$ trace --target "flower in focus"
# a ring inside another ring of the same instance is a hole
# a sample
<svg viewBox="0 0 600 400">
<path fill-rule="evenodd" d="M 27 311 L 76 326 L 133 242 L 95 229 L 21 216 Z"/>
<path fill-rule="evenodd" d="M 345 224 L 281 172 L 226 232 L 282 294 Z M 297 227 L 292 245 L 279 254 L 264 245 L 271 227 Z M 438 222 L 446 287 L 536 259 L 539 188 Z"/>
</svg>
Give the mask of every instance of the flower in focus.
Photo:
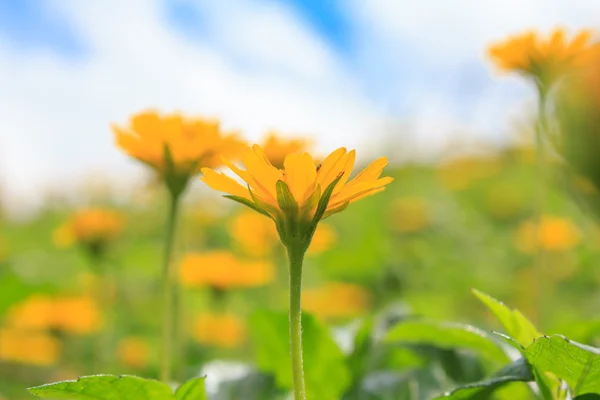
<svg viewBox="0 0 600 400">
<path fill-rule="evenodd" d="M 117 355 L 121 363 L 132 368 L 142 368 L 148 366 L 151 349 L 150 346 L 146 340 L 140 337 L 131 336 L 123 339 L 118 343 L 117 350 Z"/>
<path fill-rule="evenodd" d="M 51 298 L 51 297 L 39 295 L 35 295 L 17 304 L 9 310 L 6 320 L 8 325 L 13 328 L 26 329 L 54 329 L 69 333 L 81 335 L 92 333 L 98 330 L 101 326 L 101 316 L 97 305 L 91 298 L 83 296 L 75 296 Z"/>
<path fill-rule="evenodd" d="M 97 250 L 101 249 L 120 234 L 123 228 L 124 222 L 123 216 L 115 211 L 91 208 L 81 210 L 75 213 L 61 226 L 53 234 L 54 243 L 59 247 L 66 247 L 76 243 L 88 246 Z"/>
<path fill-rule="evenodd" d="M 186 255 L 182 261 L 180 267 L 180 279 L 183 285 L 190 287 L 210 287 L 220 289 L 228 289 L 259 286 L 269 284 L 273 279 L 274 273 L 272 264 L 264 261 L 256 261 L 248 262 L 242 261 L 235 257 L 232 253 L 225 251 L 213 251 L 205 253 L 194 253 Z"/>
<path fill-rule="evenodd" d="M 46 333 L 4 328 L 0 330 L 0 360 L 5 361 L 31 365 L 44 366 L 54 365 L 58 360 L 60 355 L 61 345 L 59 341 L 55 338 Z"/>
<path fill-rule="evenodd" d="M 234 134 L 222 132 L 218 121 L 195 118 L 186 118 L 178 114 L 161 115 L 154 111 L 146 111 L 132 116 L 128 127 L 124 128 L 113 125 L 117 146 L 132 157 L 154 168 L 165 181 L 171 190 L 180 194 L 185 188 L 190 177 L 195 174 L 203 167 L 217 167 L 221 165 L 221 156 L 236 159 L 247 145 Z"/>
<path fill-rule="evenodd" d="M 307 311 L 322 318 L 344 318 L 355 317 L 366 312 L 370 304 L 370 295 L 363 287 L 354 284 L 339 282 L 330 282 L 322 287 L 304 290 L 302 296 L 302 308 Z"/>
<path fill-rule="evenodd" d="M 281 137 L 272 132 L 265 138 L 262 148 L 266 157 L 273 166 L 280 169 L 284 169 L 284 159 L 290 154 L 307 151 L 310 146 L 309 141 L 305 139 L 295 138 L 290 139 Z"/>
<path fill-rule="evenodd" d="M 195 321 L 192 335 L 195 340 L 202 344 L 209 346 L 213 346 L 223 348 L 235 348 L 243 342 L 246 336 L 246 327 L 243 321 L 235 315 L 231 314 L 216 314 L 206 313 L 198 316 Z"/>
<path fill-rule="evenodd" d="M 558 77 L 573 67 L 583 62 L 596 47 L 589 44 L 592 37 L 592 31 L 584 30 L 578 33 L 571 41 L 567 41 L 565 29 L 559 28 L 554 30 L 548 39 L 544 39 L 534 32 L 528 32 L 512 37 L 505 41 L 492 45 L 489 49 L 489 55 L 499 69 L 503 71 L 514 71 L 536 79 L 543 87 L 554 83 Z"/>
<path fill-rule="evenodd" d="M 422 197 L 404 197 L 396 199 L 392 205 L 393 223 L 393 228 L 401 233 L 412 233 L 420 231 L 430 225 L 430 214 L 428 205 Z"/>
<path fill-rule="evenodd" d="M 320 165 L 316 165 L 312 157 L 307 153 L 296 153 L 288 155 L 284 162 L 284 169 L 278 169 L 270 163 L 260 146 L 255 145 L 242 156 L 246 170 L 240 169 L 227 161 L 227 166 L 249 185 L 245 187 L 223 173 L 218 173 L 209 168 L 202 168 L 203 181 L 213 189 L 230 193 L 227 197 L 243 204 L 275 220 L 280 238 L 286 247 L 292 245 L 307 248 L 318 223 L 322 219 L 344 210 L 350 203 L 383 190 L 394 179 L 390 177 L 379 178 L 388 162 L 385 157 L 375 161 L 353 179 L 348 181 L 354 164 L 355 152 L 340 148 L 329 155 Z"/>
<path fill-rule="evenodd" d="M 521 224 L 516 233 L 515 238 L 515 244 L 518 249 L 523 252 L 529 254 L 535 253 L 540 247 L 547 251 L 556 252 L 560 252 L 569 250 L 576 246 L 579 242 L 581 237 L 579 231 L 570 220 L 564 218 L 549 216 L 544 216 L 539 224 L 531 220 Z"/>
</svg>

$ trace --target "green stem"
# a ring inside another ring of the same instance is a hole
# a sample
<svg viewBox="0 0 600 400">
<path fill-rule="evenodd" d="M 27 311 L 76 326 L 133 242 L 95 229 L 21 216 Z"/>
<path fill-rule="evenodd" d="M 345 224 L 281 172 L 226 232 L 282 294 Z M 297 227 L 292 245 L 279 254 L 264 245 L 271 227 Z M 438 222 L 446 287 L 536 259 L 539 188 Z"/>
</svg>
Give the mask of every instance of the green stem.
<svg viewBox="0 0 600 400">
<path fill-rule="evenodd" d="M 162 267 L 163 301 L 162 340 L 160 377 L 161 381 L 168 383 L 172 379 L 173 361 L 173 349 L 178 348 L 176 343 L 174 343 L 177 320 L 177 284 L 176 275 L 171 263 L 174 239 L 177 221 L 179 201 L 179 196 L 171 193 L 169 197 L 169 211 L 167 221 L 165 241 L 164 255 Z"/>
<path fill-rule="evenodd" d="M 90 255 L 91 269 L 95 278 L 92 284 L 92 297 L 97 304 L 99 310 L 104 319 L 104 325 L 96 335 L 95 342 L 95 351 L 93 368 L 95 373 L 105 372 L 106 364 L 106 355 L 110 354 L 111 336 L 110 328 L 112 320 L 111 307 L 110 303 L 111 299 L 109 294 L 112 289 L 108 280 L 108 276 L 106 270 L 105 260 L 102 251 L 92 251 Z"/>
<path fill-rule="evenodd" d="M 289 310 L 289 328 L 293 379 L 294 395 L 294 400 L 306 400 L 304 377 L 302 351 L 301 301 L 302 273 L 302 266 L 305 251 L 292 248 L 288 248 L 289 270 L 290 297 Z"/>
<path fill-rule="evenodd" d="M 540 84 L 538 86 L 538 120 L 536 126 L 536 164 L 538 185 L 538 189 L 535 214 L 538 236 L 542 221 L 545 209 L 547 184 L 546 179 L 546 162 L 544 141 L 546 118 L 546 90 L 544 86 Z M 537 237 L 538 244 L 535 262 L 537 274 L 540 278 L 537 298 L 538 310 L 537 322 L 539 323 L 543 316 L 542 307 L 543 302 L 542 300 L 544 289 L 543 277 L 545 276 L 545 250 Z"/>
</svg>

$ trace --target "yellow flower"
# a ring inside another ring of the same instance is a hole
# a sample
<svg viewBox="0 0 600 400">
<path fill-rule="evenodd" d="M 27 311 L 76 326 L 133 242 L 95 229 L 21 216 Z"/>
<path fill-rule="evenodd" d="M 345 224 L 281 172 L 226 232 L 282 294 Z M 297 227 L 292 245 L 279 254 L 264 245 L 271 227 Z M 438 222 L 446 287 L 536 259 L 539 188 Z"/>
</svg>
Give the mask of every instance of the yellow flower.
<svg viewBox="0 0 600 400">
<path fill-rule="evenodd" d="M 284 245 L 289 246 L 292 241 L 307 249 L 317 224 L 320 220 L 345 209 L 350 203 L 381 191 L 394 179 L 390 177 L 379 178 L 384 168 L 388 163 L 385 157 L 375 161 L 348 183 L 355 159 L 355 152 L 341 148 L 333 152 L 318 167 L 309 153 L 297 153 L 286 156 L 283 170 L 276 168 L 269 162 L 260 146 L 255 145 L 242 156 L 246 170 L 240 169 L 227 161 L 227 166 L 239 176 L 249 186 L 245 187 L 232 178 L 208 168 L 202 168 L 203 180 L 211 188 L 231 194 L 229 198 L 239 202 L 273 219 L 276 223 L 279 235 Z"/>
<path fill-rule="evenodd" d="M 244 340 L 246 336 L 246 327 L 243 321 L 238 317 L 232 314 L 214 314 L 206 313 L 198 316 L 194 324 L 193 331 L 193 338 L 201 344 L 223 348 L 234 348 L 240 345 Z"/>
<path fill-rule="evenodd" d="M 83 296 L 75 296 L 52 298 L 47 296 L 35 295 L 12 307 L 9 311 L 7 317 L 7 324 L 13 328 L 26 329 L 56 329 L 65 332 L 75 334 L 87 334 L 97 331 L 101 326 L 101 316 L 98 308 L 96 304 L 91 298 Z"/>
<path fill-rule="evenodd" d="M 177 114 L 161 115 L 154 111 L 145 111 L 131 117 L 129 127 L 125 128 L 113 125 L 117 146 L 133 157 L 157 170 L 162 177 L 168 181 L 184 180 L 186 184 L 188 178 L 198 172 L 201 167 L 216 167 L 221 165 L 221 156 L 236 158 L 247 145 L 233 133 L 224 134 L 221 130 L 218 121 L 195 118 L 186 118 Z"/>
<path fill-rule="evenodd" d="M 305 139 L 296 138 L 290 139 L 282 138 L 272 131 L 265 139 L 262 147 L 265 155 L 271 164 L 277 168 L 283 169 L 285 158 L 290 154 L 304 152 L 310 147 L 310 142 Z"/>
<path fill-rule="evenodd" d="M 45 333 L 18 330 L 16 329 L 0 329 L 0 360 L 25 364 L 41 366 L 48 366 L 54 364 L 58 361 L 60 355 L 61 345 L 57 339 Z"/>
<path fill-rule="evenodd" d="M 518 249 L 523 252 L 529 254 L 535 253 L 540 246 L 545 250 L 555 252 L 561 252 L 569 250 L 576 246 L 579 242 L 581 237 L 579 231 L 570 220 L 564 218 L 548 216 L 544 216 L 539 225 L 533 221 L 527 221 L 521 224 L 516 233 L 515 238 L 515 244 Z"/>
<path fill-rule="evenodd" d="M 370 296 L 368 292 L 360 286 L 354 284 L 339 282 L 329 282 L 325 286 L 317 288 L 304 290 L 302 296 L 302 308 L 308 312 L 323 318 L 343 318 L 354 317 L 365 313 L 369 306 L 370 302 Z"/>
<path fill-rule="evenodd" d="M 77 243 L 95 246 L 103 246 L 118 236 L 123 229 L 124 219 L 122 215 L 114 211 L 102 209 L 91 208 L 78 211 L 70 217 L 68 221 L 61 226 L 55 231 L 53 236 L 54 242 L 58 247 L 65 247 Z"/>
<path fill-rule="evenodd" d="M 180 268 L 180 279 L 183 285 L 190 287 L 201 287 L 206 286 L 221 289 L 227 289 L 259 286 L 269 284 L 273 279 L 273 267 L 271 263 L 262 261 L 244 262 L 236 258 L 232 253 L 225 251 L 211 251 L 213 252 L 189 254 L 182 260 Z"/>
<path fill-rule="evenodd" d="M 489 49 L 489 55 L 501 71 L 515 71 L 537 79 L 541 84 L 548 85 L 552 83 L 563 73 L 582 62 L 594 47 L 589 44 L 593 31 L 587 30 L 580 31 L 569 43 L 566 38 L 565 29 L 559 28 L 554 30 L 549 38 L 544 40 L 535 32 L 527 32 L 510 38 L 503 42 L 492 45 Z"/>
<path fill-rule="evenodd" d="M 430 222 L 429 208 L 428 205 L 422 197 L 404 197 L 396 199 L 392 205 L 393 221 L 393 228 L 402 233 L 412 233 L 417 232 L 429 226 Z"/>
<path fill-rule="evenodd" d="M 146 340 L 140 337 L 131 336 L 123 339 L 118 343 L 117 352 L 118 357 L 121 363 L 130 367 L 137 368 L 142 368 L 148 366 L 151 349 L 150 346 Z"/>
</svg>

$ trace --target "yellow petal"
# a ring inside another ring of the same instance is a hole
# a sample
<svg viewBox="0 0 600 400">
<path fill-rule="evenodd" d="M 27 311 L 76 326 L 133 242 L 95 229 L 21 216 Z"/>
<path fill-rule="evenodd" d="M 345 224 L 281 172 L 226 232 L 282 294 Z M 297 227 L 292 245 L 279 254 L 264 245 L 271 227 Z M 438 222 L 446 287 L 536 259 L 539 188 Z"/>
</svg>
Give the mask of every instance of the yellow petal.
<svg viewBox="0 0 600 400">
<path fill-rule="evenodd" d="M 323 191 L 338 177 L 344 166 L 347 158 L 346 155 L 347 149 L 342 147 L 338 149 L 333 152 L 324 160 L 319 169 L 317 176 L 317 182 L 321 187 Z"/>
<path fill-rule="evenodd" d="M 291 192 L 298 204 L 302 205 L 307 198 L 314 190 L 317 176 L 315 164 L 311 156 L 307 153 L 295 153 L 287 156 L 284 162 L 285 174 L 285 180 Z"/>
<path fill-rule="evenodd" d="M 349 182 L 348 185 L 352 185 L 360 182 L 367 181 L 371 181 L 379 178 L 384 168 L 388 165 L 388 161 L 386 157 L 381 157 L 373 162 L 362 171 Z"/>
<path fill-rule="evenodd" d="M 218 173 L 213 170 L 209 168 L 202 168 L 201 171 L 203 175 L 202 180 L 210 187 L 216 190 L 224 192 L 250 200 L 251 200 L 250 194 L 247 188 L 245 188 L 236 181 L 222 173 Z"/>
<path fill-rule="evenodd" d="M 283 178 L 282 172 L 270 164 L 258 146 L 254 145 L 252 151 L 246 152 L 243 158 L 243 161 L 247 171 L 259 186 L 254 189 L 261 190 L 272 201 L 276 201 L 276 183 Z"/>
<path fill-rule="evenodd" d="M 157 112 L 153 111 L 147 111 L 133 116 L 130 121 L 131 127 L 134 132 L 141 137 L 145 139 L 150 139 L 159 140 L 162 138 L 160 129 L 162 124 L 160 117 Z"/>
<path fill-rule="evenodd" d="M 334 189 L 333 193 L 336 193 L 342 190 L 348 179 L 352 171 L 354 165 L 355 159 L 355 154 L 356 154 L 355 150 L 351 150 L 346 156 L 345 162 L 342 168 L 343 174 L 339 181 Z"/>
<path fill-rule="evenodd" d="M 352 185 L 345 186 L 343 190 L 331 198 L 329 203 L 327 209 L 332 209 L 337 207 L 348 201 L 352 203 L 357 200 L 372 194 L 376 193 L 386 185 L 390 183 L 394 180 L 392 177 L 384 177 L 374 181 L 362 182 Z"/>
</svg>

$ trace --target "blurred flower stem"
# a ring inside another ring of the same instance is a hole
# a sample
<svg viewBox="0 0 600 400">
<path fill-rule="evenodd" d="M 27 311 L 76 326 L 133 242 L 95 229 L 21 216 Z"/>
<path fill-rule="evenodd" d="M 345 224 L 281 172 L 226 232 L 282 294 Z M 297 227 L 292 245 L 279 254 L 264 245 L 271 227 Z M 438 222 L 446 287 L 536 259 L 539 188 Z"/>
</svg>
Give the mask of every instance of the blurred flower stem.
<svg viewBox="0 0 600 400">
<path fill-rule="evenodd" d="M 91 271 L 95 279 L 92 281 L 91 296 L 96 303 L 104 320 L 103 327 L 97 332 L 94 347 L 94 362 L 92 366 L 94 373 L 106 372 L 107 362 L 106 356 L 111 353 L 111 324 L 112 320 L 111 309 L 112 282 L 109 282 L 106 266 L 105 248 L 101 245 L 91 244 L 88 249 Z"/>
<path fill-rule="evenodd" d="M 170 191 L 169 202 L 169 208 L 166 229 L 164 255 L 162 269 L 163 297 L 162 343 L 161 348 L 161 356 L 160 377 L 161 381 L 167 383 L 172 379 L 173 365 L 173 357 L 174 349 L 178 349 L 178 343 L 176 343 L 176 338 L 178 311 L 178 289 L 175 271 L 172 267 L 172 257 L 174 240 L 177 223 L 180 195 L 181 194 L 174 191 Z"/>
<path fill-rule="evenodd" d="M 289 306 L 289 328 L 293 379 L 294 393 L 294 400 L 306 400 L 304 378 L 302 348 L 301 304 L 302 280 L 302 267 L 304 256 L 306 249 L 300 246 L 288 246 L 289 272 L 290 297 Z"/>
<path fill-rule="evenodd" d="M 536 154 L 536 171 L 538 183 L 535 209 L 536 235 L 540 235 L 540 230 L 544 213 L 546 208 L 547 174 L 545 169 L 546 165 L 546 153 L 544 143 L 544 138 L 546 134 L 546 114 L 547 86 L 543 83 L 538 81 L 536 85 L 538 93 L 538 112 L 535 132 Z M 546 256 L 544 246 L 540 245 L 538 239 L 538 244 L 535 259 L 535 266 L 539 279 L 535 297 L 537 305 L 537 316 L 533 316 L 538 324 L 543 316 L 543 299 L 545 287 L 544 281 Z"/>
</svg>

